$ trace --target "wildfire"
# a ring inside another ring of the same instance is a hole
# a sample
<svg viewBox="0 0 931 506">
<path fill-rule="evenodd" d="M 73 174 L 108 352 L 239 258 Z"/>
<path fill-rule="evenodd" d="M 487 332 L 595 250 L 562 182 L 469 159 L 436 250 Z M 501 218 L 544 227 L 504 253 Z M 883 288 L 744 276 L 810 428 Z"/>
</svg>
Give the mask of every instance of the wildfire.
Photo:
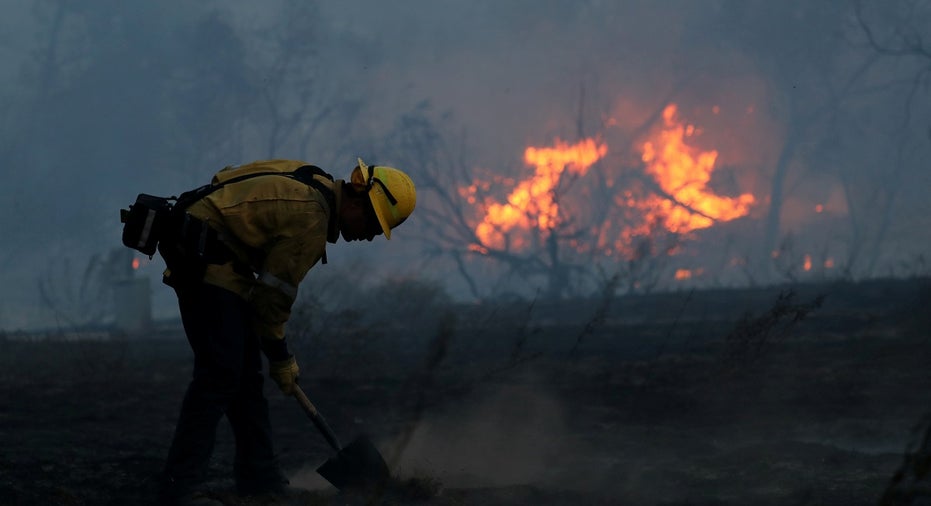
<svg viewBox="0 0 931 506">
<path fill-rule="evenodd" d="M 678 119 L 678 107 L 672 103 L 663 110 L 661 126 L 656 133 L 636 147 L 644 166 L 645 178 L 631 182 L 629 178 L 621 185 L 620 170 L 608 171 L 601 179 L 585 177 L 591 167 L 608 153 L 607 143 L 590 138 L 572 144 L 556 139 L 552 146 L 526 147 L 524 154 L 524 162 L 533 169 L 533 175 L 516 183 L 504 202 L 481 196 L 494 186 L 488 181 L 477 181 L 459 191 L 469 204 L 479 207 L 481 213 L 475 228 L 476 242 L 471 249 L 484 254 L 491 248 L 524 249 L 532 241 L 547 237 L 558 228 L 570 247 L 580 252 L 594 252 L 608 256 L 619 255 L 630 258 L 644 254 L 634 246 L 636 237 L 654 237 L 658 234 L 682 235 L 747 215 L 756 198 L 748 192 L 732 197 L 715 194 L 709 186 L 718 156 L 717 150 L 703 150 L 686 142 L 701 133 L 700 129 Z M 583 188 L 575 193 L 564 192 L 566 175 L 578 178 Z M 676 278 L 681 280 L 700 275 L 701 269 L 677 271 Z M 605 210 L 603 200 L 591 196 L 609 194 L 613 204 Z M 665 254 L 675 254 L 680 250 L 672 246 Z M 504 178 L 497 177 L 495 183 L 504 183 Z"/>
<path fill-rule="evenodd" d="M 133 270 L 138 270 L 141 264 L 140 260 L 137 258 L 133 258 L 132 263 L 131 265 Z"/>
<path fill-rule="evenodd" d="M 607 145 L 598 143 L 593 139 L 587 139 L 571 145 L 557 139 L 554 146 L 541 148 L 529 147 L 525 150 L 524 159 L 527 164 L 535 166 L 534 175 L 518 184 L 516 188 L 510 193 L 505 203 L 491 203 L 487 206 L 483 220 L 476 228 L 476 234 L 483 244 L 500 246 L 503 242 L 503 234 L 515 228 L 527 229 L 534 228 L 544 231 L 552 230 L 559 221 L 559 205 L 555 199 L 555 192 L 564 171 L 568 169 L 571 174 L 584 176 L 590 166 L 596 162 L 607 153 Z"/>
<path fill-rule="evenodd" d="M 704 151 L 686 145 L 685 139 L 695 134 L 695 127 L 677 122 L 677 106 L 671 103 L 663 111 L 664 127 L 657 139 L 645 142 L 642 147 L 642 159 L 646 165 L 646 172 L 652 176 L 666 195 L 656 197 L 655 202 L 663 216 L 665 228 L 671 232 L 682 233 L 709 227 L 718 221 L 728 221 L 746 215 L 754 201 L 754 196 L 748 192 L 735 198 L 719 196 L 711 192 L 708 187 L 718 154 L 716 150 Z"/>
<path fill-rule="evenodd" d="M 703 274 L 704 270 L 700 268 L 692 270 L 688 269 L 680 268 L 675 271 L 674 275 L 674 279 L 679 281 L 683 281 L 688 280 Z"/>
</svg>

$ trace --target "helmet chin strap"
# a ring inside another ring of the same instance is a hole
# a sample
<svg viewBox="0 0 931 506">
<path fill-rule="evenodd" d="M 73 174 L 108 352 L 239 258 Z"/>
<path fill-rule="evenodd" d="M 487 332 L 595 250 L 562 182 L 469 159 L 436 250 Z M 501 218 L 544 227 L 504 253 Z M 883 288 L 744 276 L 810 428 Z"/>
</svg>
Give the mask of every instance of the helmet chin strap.
<svg viewBox="0 0 931 506">
<path fill-rule="evenodd" d="M 373 178 L 373 183 L 376 182 L 382 187 L 385 194 L 388 197 L 389 201 L 392 205 L 396 205 L 398 203 L 397 199 L 393 196 L 385 183 L 378 178 Z"/>
</svg>

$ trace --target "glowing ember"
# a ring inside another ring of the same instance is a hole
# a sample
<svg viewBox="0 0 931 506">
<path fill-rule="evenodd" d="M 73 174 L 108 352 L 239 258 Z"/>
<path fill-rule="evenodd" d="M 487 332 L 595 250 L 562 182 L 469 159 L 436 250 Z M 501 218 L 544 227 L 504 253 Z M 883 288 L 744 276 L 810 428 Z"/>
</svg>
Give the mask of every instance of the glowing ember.
<svg viewBox="0 0 931 506">
<path fill-rule="evenodd" d="M 676 270 L 674 275 L 674 279 L 681 281 L 688 280 L 701 275 L 705 270 L 700 268 L 692 270 L 690 269 L 683 269 L 681 268 Z"/>
<path fill-rule="evenodd" d="M 133 270 L 137 270 L 140 266 L 140 260 L 137 258 L 133 258 L 132 263 L 132 268 Z"/>
</svg>

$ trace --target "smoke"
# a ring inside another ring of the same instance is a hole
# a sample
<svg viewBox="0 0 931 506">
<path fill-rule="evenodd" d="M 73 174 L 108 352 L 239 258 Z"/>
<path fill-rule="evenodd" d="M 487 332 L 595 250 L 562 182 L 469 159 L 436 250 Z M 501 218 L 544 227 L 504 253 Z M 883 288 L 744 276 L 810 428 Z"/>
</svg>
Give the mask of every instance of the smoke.
<svg viewBox="0 0 931 506">
<path fill-rule="evenodd" d="M 75 262 L 120 247 L 117 211 L 140 192 L 170 195 L 204 183 L 218 168 L 267 156 L 305 158 L 342 176 L 360 154 L 386 164 L 394 163 L 381 141 L 398 127 L 397 118 L 424 104 L 451 145 L 462 146 L 464 165 L 503 175 L 521 174 L 523 148 L 596 135 L 609 145 L 610 168 L 637 166 L 636 152 L 623 152 L 641 141 L 638 127 L 670 101 L 678 104 L 684 119 L 703 130 L 700 148 L 717 150 L 720 169 L 711 183 L 719 195 L 752 192 L 760 203 L 749 216 L 760 220 L 770 207 L 764 202 L 789 129 L 802 128 L 786 185 L 782 232 L 796 233 L 806 253 L 830 249 L 839 266 L 843 256 L 880 259 L 910 251 L 923 256 L 928 242 L 917 231 L 927 218 L 926 124 L 903 139 L 902 88 L 889 85 L 883 93 L 851 93 L 832 115 L 806 119 L 824 103 L 822 95 L 847 80 L 852 58 L 871 55 L 830 36 L 851 13 L 844 2 L 572 2 L 515 0 L 511 2 L 406 2 L 404 6 L 370 1 L 327 3 L 297 9 L 292 1 L 255 4 L 241 0 L 188 8 L 126 6 L 100 1 L 73 10 L 64 2 L 46 2 L 28 9 L 6 1 L 0 32 L 0 110 L 4 111 L 0 149 L 8 169 L 0 175 L 0 267 L 0 328 L 43 326 L 49 315 L 37 304 L 36 281 L 66 255 Z M 418 236 L 417 213 L 400 240 L 332 250 L 331 261 L 356 255 L 379 258 L 380 273 L 403 268 L 428 255 Z M 281 121 L 300 111 L 308 97 L 322 101 L 305 111 L 311 137 L 293 132 L 273 140 Z M 913 82 L 908 66 L 878 69 L 883 81 L 862 83 L 881 92 L 884 81 Z M 735 251 L 752 250 L 756 236 L 750 226 L 720 233 L 735 237 Z M 156 312 L 175 315 L 173 296 L 157 290 Z M 277 64 L 301 61 L 290 80 L 264 77 L 278 74 Z M 452 295 L 465 295 L 470 289 L 457 276 L 447 276 Z M 905 119 L 926 117 L 926 101 L 917 100 Z M 412 269 L 446 275 L 433 259 Z M 158 268 L 139 270 L 158 286 Z M 280 100 L 270 109 L 265 98 L 280 93 Z M 414 181 L 425 181 L 425 175 L 412 170 Z M 876 251 L 860 252 L 860 242 Z M 822 61 L 837 61 L 837 70 Z"/>
<path fill-rule="evenodd" d="M 526 385 L 507 385 L 486 396 L 462 403 L 455 410 L 425 421 L 416 428 L 408 444 L 399 456 L 396 472 L 403 476 L 432 476 L 450 487 L 497 486 L 538 483 L 549 477 L 550 464 L 564 449 L 569 434 L 561 404 L 541 391 Z"/>
<path fill-rule="evenodd" d="M 376 443 L 388 461 L 395 464 L 391 474 L 398 478 L 431 478 L 440 481 L 445 488 L 495 487 L 526 484 L 544 486 L 558 471 L 557 465 L 570 448 L 566 413 L 562 404 L 536 385 L 521 384 L 499 386 L 469 398 L 442 413 L 426 417 L 416 428 L 405 446 L 398 449 L 399 440 Z M 313 469 L 303 469 L 290 479 L 294 486 L 310 489 L 326 488 L 327 484 Z"/>
<path fill-rule="evenodd" d="M 713 447 L 713 443 L 693 440 L 691 435 L 675 435 L 646 426 L 614 425 L 609 431 L 605 425 L 595 428 L 571 424 L 573 419 L 591 420 L 598 407 L 578 406 L 582 413 L 572 413 L 565 401 L 548 392 L 545 382 L 535 380 L 531 374 L 518 383 L 499 385 L 479 393 L 441 414 L 426 418 L 415 430 L 413 435 L 396 460 L 397 464 L 392 471 L 397 478 L 432 478 L 440 481 L 445 488 L 489 488 L 527 485 L 546 492 L 585 493 L 587 497 L 625 498 L 652 497 L 676 498 L 688 493 L 670 479 L 682 457 L 681 448 L 695 449 L 698 454 Z M 387 450 L 384 455 L 390 462 L 394 456 Z M 381 446 L 387 449 L 394 448 L 393 441 Z"/>
</svg>

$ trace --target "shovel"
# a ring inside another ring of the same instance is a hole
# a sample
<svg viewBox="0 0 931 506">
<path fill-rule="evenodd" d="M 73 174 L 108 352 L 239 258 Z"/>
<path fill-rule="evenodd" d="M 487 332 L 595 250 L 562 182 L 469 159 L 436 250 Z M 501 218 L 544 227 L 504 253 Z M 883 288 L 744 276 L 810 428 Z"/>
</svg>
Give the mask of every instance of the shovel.
<svg viewBox="0 0 931 506">
<path fill-rule="evenodd" d="M 294 395 L 307 415 L 337 454 L 329 459 L 317 469 L 317 472 L 339 490 L 353 490 L 370 491 L 384 488 L 390 482 L 390 474 L 388 467 L 380 453 L 368 438 L 364 436 L 358 437 L 348 445 L 343 447 L 323 417 L 299 386 L 294 384 Z"/>
</svg>

